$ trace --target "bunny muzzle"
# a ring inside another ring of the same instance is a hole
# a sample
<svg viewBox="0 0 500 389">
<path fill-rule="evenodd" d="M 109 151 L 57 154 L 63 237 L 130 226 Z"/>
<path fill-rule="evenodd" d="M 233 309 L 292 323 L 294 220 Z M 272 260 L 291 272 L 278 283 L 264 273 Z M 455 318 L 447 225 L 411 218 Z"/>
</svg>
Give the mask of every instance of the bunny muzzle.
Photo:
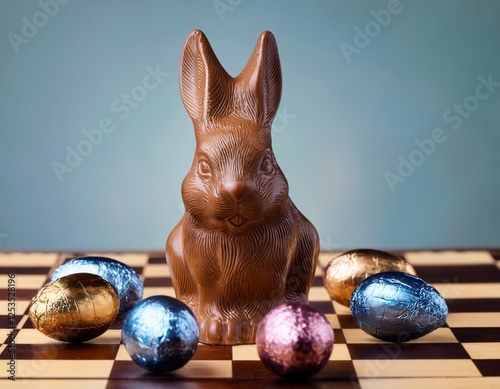
<svg viewBox="0 0 500 389">
<path fill-rule="evenodd" d="M 263 202 L 253 182 L 245 179 L 239 179 L 237 180 L 231 180 L 222 184 L 219 195 L 215 200 L 214 208 L 215 212 L 215 217 L 219 222 L 223 224 L 224 228 L 229 231 L 235 233 L 243 232 L 260 223 L 262 215 Z"/>
</svg>

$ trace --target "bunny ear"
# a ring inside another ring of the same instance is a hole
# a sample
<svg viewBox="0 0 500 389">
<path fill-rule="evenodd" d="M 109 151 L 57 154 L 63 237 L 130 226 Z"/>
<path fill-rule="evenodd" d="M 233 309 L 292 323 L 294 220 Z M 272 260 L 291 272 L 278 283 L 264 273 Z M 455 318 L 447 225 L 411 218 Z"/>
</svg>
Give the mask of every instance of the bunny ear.
<svg viewBox="0 0 500 389">
<path fill-rule="evenodd" d="M 282 87 L 282 79 L 279 55 L 277 45 L 273 34 L 268 31 L 264 31 L 260 36 L 251 56 L 242 72 L 235 79 L 237 91 L 239 89 L 244 97 L 251 100 L 252 104 L 240 104 L 240 106 L 255 110 L 252 115 L 254 120 L 259 120 L 264 127 L 270 127 L 277 112 L 281 97 Z"/>
<path fill-rule="evenodd" d="M 231 78 L 223 68 L 214 53 L 206 37 L 203 32 L 199 30 L 195 30 L 190 34 L 185 43 L 181 59 L 180 74 L 180 87 L 182 100 L 187 111 L 195 124 L 203 123 L 215 117 L 222 116 L 227 103 L 228 97 L 231 93 Z"/>
</svg>

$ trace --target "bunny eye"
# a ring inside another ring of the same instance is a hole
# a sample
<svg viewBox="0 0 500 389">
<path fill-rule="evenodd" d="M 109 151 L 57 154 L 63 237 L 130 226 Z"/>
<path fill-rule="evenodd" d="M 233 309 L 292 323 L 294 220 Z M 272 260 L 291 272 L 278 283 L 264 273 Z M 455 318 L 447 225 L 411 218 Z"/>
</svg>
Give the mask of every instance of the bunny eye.
<svg viewBox="0 0 500 389">
<path fill-rule="evenodd" d="M 261 163 L 261 171 L 265 174 L 272 174 L 274 171 L 274 164 L 271 156 L 268 152 L 264 158 Z"/>
<path fill-rule="evenodd" d="M 211 170 L 210 164 L 205 160 L 200 160 L 198 164 L 198 170 L 199 174 L 206 177 L 211 176 L 212 171 Z"/>
</svg>

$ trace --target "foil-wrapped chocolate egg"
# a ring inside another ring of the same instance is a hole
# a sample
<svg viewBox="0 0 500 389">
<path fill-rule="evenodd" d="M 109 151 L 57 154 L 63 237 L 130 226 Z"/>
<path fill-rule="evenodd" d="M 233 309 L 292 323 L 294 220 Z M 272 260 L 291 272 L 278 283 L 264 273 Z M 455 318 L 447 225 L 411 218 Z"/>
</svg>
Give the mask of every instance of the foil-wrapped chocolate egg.
<svg viewBox="0 0 500 389">
<path fill-rule="evenodd" d="M 286 303 L 271 309 L 259 324 L 256 335 L 257 350 L 260 358 L 267 368 L 277 374 L 284 377 L 306 377 L 314 374 L 321 370 L 327 362 L 333 350 L 334 334 L 331 325 L 322 312 L 311 305 L 296 303 Z"/>
<path fill-rule="evenodd" d="M 94 338 L 105 332 L 116 319 L 119 307 L 119 299 L 114 287 L 107 281 L 98 275 L 85 273 L 77 273 L 62 277 L 44 286 L 32 300 L 29 311 L 29 316 L 35 328 L 47 336 L 57 340 L 69 342 L 83 342 Z"/>
<path fill-rule="evenodd" d="M 400 343 L 421 337 L 444 325 L 448 314 L 448 308 L 444 299 L 435 288 L 423 280 L 415 276 L 400 272 L 386 272 L 373 275 L 362 281 L 352 294 L 350 308 L 355 321 L 363 331 L 381 340 L 392 341 Z"/>
<path fill-rule="evenodd" d="M 383 251 L 368 249 L 358 249 L 349 251 L 331 260 L 326 267 L 324 277 L 325 286 L 331 298 L 342 305 L 349 306 L 352 293 L 359 283 L 371 275 L 382 272 L 393 271 L 403 272 L 416 275 L 414 268 L 405 259 Z"/>
<path fill-rule="evenodd" d="M 51 281 L 63 276 L 76 273 L 89 273 L 96 274 L 104 278 L 114 286 L 118 294 L 120 302 L 119 315 L 122 315 L 132 308 L 136 303 L 142 299 L 143 293 L 143 283 L 137 274 L 132 268 L 125 264 L 116 260 L 105 257 L 94 257 L 90 256 L 73 259 L 61 265 L 55 269 L 51 276 Z"/>
<path fill-rule="evenodd" d="M 129 355 L 140 366 L 151 371 L 165 373 L 181 368 L 192 358 L 197 348 L 199 337 L 199 327 L 192 311 L 182 302 L 172 297 L 166 296 L 152 296 L 141 301 L 127 314 L 122 331 L 122 341 Z"/>
</svg>

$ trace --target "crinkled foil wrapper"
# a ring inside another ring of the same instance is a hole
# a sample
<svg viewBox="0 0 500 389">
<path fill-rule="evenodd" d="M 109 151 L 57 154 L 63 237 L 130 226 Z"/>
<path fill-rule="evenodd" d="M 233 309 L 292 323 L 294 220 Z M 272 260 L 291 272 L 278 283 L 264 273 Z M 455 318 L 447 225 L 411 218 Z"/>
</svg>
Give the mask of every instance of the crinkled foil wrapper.
<svg viewBox="0 0 500 389">
<path fill-rule="evenodd" d="M 283 304 L 272 309 L 264 318 L 258 326 L 256 340 L 258 353 L 265 366 L 276 374 L 286 377 L 306 377 L 314 374 L 321 370 L 327 362 L 333 349 L 334 335 L 331 325 L 321 311 L 307 304 L 292 303 L 294 304 Z"/>
<path fill-rule="evenodd" d="M 116 290 L 118 294 L 120 302 L 119 315 L 122 316 L 140 301 L 143 295 L 143 283 L 135 271 L 129 266 L 111 258 L 103 257 L 83 257 L 70 260 L 57 268 L 51 275 L 51 281 L 55 280 L 60 277 L 76 273 L 87 273 L 96 274 L 102 277 L 112 284 Z"/>
<path fill-rule="evenodd" d="M 377 250 L 367 249 L 360 249 L 347 252 L 331 260 L 326 267 L 324 277 L 325 286 L 331 298 L 342 305 L 349 306 L 351 297 L 354 290 L 363 280 L 372 275 L 380 272 L 395 271 L 403 272 L 416 275 L 415 269 L 403 258 L 395 256 L 389 253 Z"/>
<path fill-rule="evenodd" d="M 353 293 L 350 306 L 354 319 L 362 330 L 381 340 L 396 342 L 400 343 L 421 337 L 431 332 L 445 324 L 448 313 L 448 308 L 444 299 L 435 288 L 420 278 L 400 272 L 386 272 L 373 275 L 361 283 Z"/>
<path fill-rule="evenodd" d="M 116 319 L 119 306 L 118 296 L 113 286 L 107 281 L 98 275 L 86 273 L 77 273 L 62 277 L 45 285 L 33 299 L 29 311 L 30 318 L 35 328 L 46 335 L 57 340 L 71 342 L 83 342 L 94 338 L 105 332 Z"/>
<path fill-rule="evenodd" d="M 140 366 L 148 370 L 156 372 L 168 372 L 178 369 L 186 364 L 193 356 L 197 348 L 199 337 L 199 327 L 192 311 L 183 303 L 178 300 L 168 296 L 153 296 L 143 300 L 134 307 L 126 317 L 122 331 L 122 341 L 131 358 Z"/>
</svg>

